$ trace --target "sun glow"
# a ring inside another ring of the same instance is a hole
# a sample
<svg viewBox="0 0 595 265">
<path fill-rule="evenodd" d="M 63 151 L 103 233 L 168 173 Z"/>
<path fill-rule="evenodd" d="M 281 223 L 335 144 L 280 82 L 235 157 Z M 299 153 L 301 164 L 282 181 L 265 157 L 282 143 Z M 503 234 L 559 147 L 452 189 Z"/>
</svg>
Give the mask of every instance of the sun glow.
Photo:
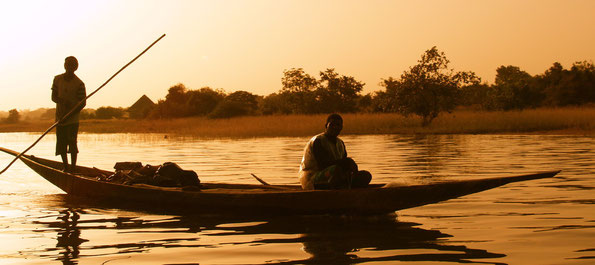
<svg viewBox="0 0 595 265">
<path fill-rule="evenodd" d="M 208 86 L 228 91 L 245 90 L 255 94 L 266 95 L 278 91 L 283 70 L 298 67 L 313 75 L 328 68 L 334 68 L 341 74 L 352 76 L 365 83 L 364 93 L 380 90 L 378 84 L 382 78 L 397 77 L 417 60 L 423 51 L 435 46 L 446 53 L 456 71 L 474 71 L 487 82 L 493 82 L 496 68 L 502 65 L 515 65 L 532 74 L 541 74 L 556 60 L 568 68 L 573 62 L 595 58 L 595 18 L 591 14 L 595 7 L 594 1 L 431 1 L 422 3 L 414 1 L 199 1 L 3 1 L 0 10 L 0 32 L 3 38 L 0 44 L 0 110 L 52 107 L 49 88 L 53 76 L 62 73 L 62 60 L 72 54 L 79 59 L 80 67 L 77 73 L 85 83 L 88 91 L 94 89 L 160 35 L 166 33 L 167 37 L 143 57 L 110 83 L 108 87 L 88 102 L 88 107 L 113 106 L 131 106 L 143 93 L 155 101 L 164 97 L 170 87 L 180 82 L 193 89 Z"/>
</svg>

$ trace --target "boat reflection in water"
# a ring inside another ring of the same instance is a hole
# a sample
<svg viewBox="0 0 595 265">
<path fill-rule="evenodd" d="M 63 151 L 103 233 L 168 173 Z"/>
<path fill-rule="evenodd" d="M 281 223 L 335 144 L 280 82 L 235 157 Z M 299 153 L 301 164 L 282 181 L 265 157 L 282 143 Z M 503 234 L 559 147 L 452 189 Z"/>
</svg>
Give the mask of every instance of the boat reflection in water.
<svg viewBox="0 0 595 265">
<path fill-rule="evenodd" d="M 230 264 L 353 264 L 382 261 L 420 261 L 495 264 L 485 259 L 497 259 L 506 255 L 467 247 L 459 243 L 449 243 L 444 239 L 452 236 L 439 231 L 420 228 L 418 223 L 399 222 L 396 215 L 368 216 L 343 216 L 321 215 L 297 216 L 261 216 L 257 217 L 183 214 L 175 215 L 165 210 L 148 213 L 135 211 L 127 212 L 105 208 L 71 203 L 66 195 L 54 195 L 65 204 L 56 221 L 37 222 L 49 231 L 54 230 L 57 234 L 56 248 L 45 249 L 38 256 L 61 261 L 65 264 L 85 264 L 86 259 L 107 261 L 125 259 L 127 263 L 144 256 L 143 260 L 157 252 L 165 253 L 169 255 L 156 255 L 152 261 L 161 264 L 195 264 L 226 263 L 211 257 L 213 249 L 220 249 L 224 255 L 237 256 L 237 261 Z M 280 248 L 286 255 L 275 254 L 275 248 Z M 236 252 L 237 246 L 244 250 Z"/>
</svg>

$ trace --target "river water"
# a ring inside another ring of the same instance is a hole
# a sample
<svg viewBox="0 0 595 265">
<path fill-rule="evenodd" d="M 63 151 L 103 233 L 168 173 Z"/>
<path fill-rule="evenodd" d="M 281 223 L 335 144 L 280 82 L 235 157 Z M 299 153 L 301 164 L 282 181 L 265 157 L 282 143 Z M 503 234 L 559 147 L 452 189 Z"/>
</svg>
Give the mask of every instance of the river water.
<svg viewBox="0 0 595 265">
<path fill-rule="evenodd" d="M 331 216 L 327 215 L 262 217 L 174 214 L 163 211 L 144 211 L 73 201 L 19 161 L 0 177 L 0 264 L 320 264 L 432 264 L 467 263 L 496 264 L 595 264 L 595 137 L 539 135 L 371 135 L 367 136 L 343 136 L 349 155 L 374 175 L 373 183 L 397 182 L 414 184 L 459 179 L 506 176 L 558 169 L 563 171 L 555 178 L 516 183 L 441 203 L 399 211 L 396 215 L 378 216 Z M 154 165 L 169 161 L 178 163 L 182 168 L 195 170 L 203 182 L 257 183 L 249 174 L 255 174 L 272 184 L 295 184 L 303 147 L 309 138 L 202 139 L 159 134 L 80 134 L 79 139 L 79 164 L 110 170 L 117 161 L 137 161 Z M 22 152 L 39 134 L 3 133 L 0 137 L 0 146 Z M 54 159 L 55 135 L 47 135 L 29 154 Z M 13 157 L 1 153 L 0 164 L 3 168 Z"/>
</svg>

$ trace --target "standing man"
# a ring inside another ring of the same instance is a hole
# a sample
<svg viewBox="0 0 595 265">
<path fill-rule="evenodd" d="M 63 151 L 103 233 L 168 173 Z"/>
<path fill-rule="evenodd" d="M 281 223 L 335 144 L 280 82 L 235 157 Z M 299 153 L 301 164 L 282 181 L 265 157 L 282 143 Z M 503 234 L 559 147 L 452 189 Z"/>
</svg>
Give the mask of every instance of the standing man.
<svg viewBox="0 0 595 265">
<path fill-rule="evenodd" d="M 346 189 L 367 187 L 372 177 L 368 171 L 359 171 L 357 165 L 354 160 L 348 157 L 344 142 L 338 137 L 343 127 L 343 118 L 338 114 L 332 114 L 327 117 L 325 128 L 325 132 L 314 136 L 308 143 L 305 148 L 303 158 L 300 166 L 299 177 L 303 189 Z"/>
<path fill-rule="evenodd" d="M 85 100 L 86 96 L 86 90 L 84 84 L 74 73 L 78 68 L 78 60 L 72 56 L 66 57 L 64 63 L 65 73 L 54 77 L 52 88 L 52 101 L 56 103 L 56 122 L 60 121 L 56 129 L 56 135 L 57 139 L 56 148 L 56 155 L 61 155 L 64 166 L 64 171 L 69 172 L 75 172 L 78 149 L 77 146 L 77 137 L 79 125 L 79 114 L 86 104 L 85 102 L 76 107 L 79 102 Z M 69 168 L 68 164 L 67 153 L 71 153 L 71 167 Z M 67 117 L 64 117 L 75 107 L 77 108 Z"/>
</svg>

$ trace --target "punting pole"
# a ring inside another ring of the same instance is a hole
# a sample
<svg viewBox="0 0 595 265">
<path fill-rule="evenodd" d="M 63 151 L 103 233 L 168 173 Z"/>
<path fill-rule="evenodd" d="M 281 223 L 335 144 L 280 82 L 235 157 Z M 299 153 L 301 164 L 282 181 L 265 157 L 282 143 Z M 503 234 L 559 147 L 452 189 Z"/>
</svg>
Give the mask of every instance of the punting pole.
<svg viewBox="0 0 595 265">
<path fill-rule="evenodd" d="M 47 134 L 54 128 L 59 124 L 65 120 L 89 98 L 96 93 L 108 83 L 117 75 L 121 72 L 141 56 L 160 40 L 166 36 L 166 34 L 163 34 L 156 40 L 144 50 L 133 59 L 125 65 L 113 75 L 99 87 L 91 93 L 87 95 L 85 99 L 82 100 L 76 105 L 65 115 L 58 121 L 51 126 L 31 145 L 26 149 L 17 155 L 0 173 L 1 174 L 5 172 L 13 163 L 34 146 Z"/>
<path fill-rule="evenodd" d="M 257 175 L 251 173 L 252 176 L 258 181 L 262 184 L 266 186 L 267 186 L 271 185 L 260 178 L 256 176 Z"/>
</svg>

